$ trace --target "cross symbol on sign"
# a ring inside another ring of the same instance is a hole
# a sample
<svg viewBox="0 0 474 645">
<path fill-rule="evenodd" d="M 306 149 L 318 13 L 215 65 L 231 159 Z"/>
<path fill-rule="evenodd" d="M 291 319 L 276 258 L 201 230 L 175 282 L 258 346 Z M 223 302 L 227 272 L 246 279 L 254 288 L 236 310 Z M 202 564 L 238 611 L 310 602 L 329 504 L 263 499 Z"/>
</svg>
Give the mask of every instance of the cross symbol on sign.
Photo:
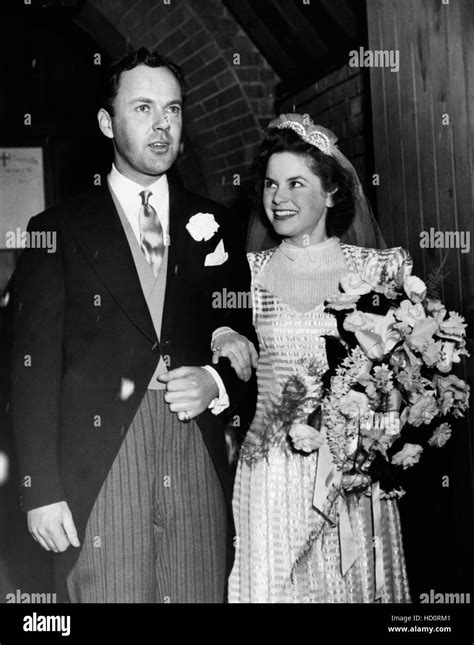
<svg viewBox="0 0 474 645">
<path fill-rule="evenodd" d="M 0 156 L 0 158 L 2 162 L 3 167 L 7 166 L 6 165 L 6 161 L 11 159 L 11 155 L 4 152 L 2 152 Z"/>
</svg>

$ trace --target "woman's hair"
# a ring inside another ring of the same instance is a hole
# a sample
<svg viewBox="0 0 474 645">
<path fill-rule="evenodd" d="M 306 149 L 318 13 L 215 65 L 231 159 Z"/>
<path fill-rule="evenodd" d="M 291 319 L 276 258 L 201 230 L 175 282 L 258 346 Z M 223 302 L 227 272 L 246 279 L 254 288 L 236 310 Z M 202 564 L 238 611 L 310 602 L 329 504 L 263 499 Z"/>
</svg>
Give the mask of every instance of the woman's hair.
<svg viewBox="0 0 474 645">
<path fill-rule="evenodd" d="M 257 177 L 254 202 L 254 209 L 263 216 L 262 194 L 268 161 L 272 154 L 283 152 L 289 152 L 306 158 L 309 167 L 314 174 L 319 177 L 324 191 L 329 193 L 337 189 L 333 196 L 333 206 L 328 208 L 328 214 L 326 220 L 326 234 L 330 236 L 334 235 L 341 236 L 350 226 L 355 215 L 353 194 L 355 187 L 351 175 L 333 157 L 322 152 L 317 147 L 302 140 L 296 132 L 288 128 L 272 128 L 267 130 L 258 150 L 254 165 L 255 173 Z"/>
</svg>

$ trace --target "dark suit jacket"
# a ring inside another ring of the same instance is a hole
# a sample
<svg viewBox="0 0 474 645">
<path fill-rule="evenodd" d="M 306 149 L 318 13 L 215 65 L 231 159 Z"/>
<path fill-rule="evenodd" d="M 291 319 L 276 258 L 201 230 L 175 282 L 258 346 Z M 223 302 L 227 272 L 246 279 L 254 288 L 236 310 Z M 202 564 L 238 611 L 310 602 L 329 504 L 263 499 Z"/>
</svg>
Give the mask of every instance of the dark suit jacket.
<svg viewBox="0 0 474 645">
<path fill-rule="evenodd" d="M 21 473 L 25 483 L 22 488 L 23 508 L 27 510 L 62 500 L 67 500 L 82 542 L 88 516 L 128 428 L 143 397 L 161 353 L 168 357 L 170 370 L 183 365 L 198 366 L 211 363 L 210 341 L 213 329 L 226 324 L 256 342 L 250 310 L 212 308 L 212 293 L 219 290 L 248 291 L 250 279 L 245 253 L 233 231 L 233 224 L 222 206 L 170 185 L 170 249 L 161 338 L 157 338 L 123 228 L 108 188 L 102 188 L 40 214 L 30 221 L 29 230 L 57 232 L 57 251 L 51 254 L 44 249 L 25 249 L 19 259 L 12 286 L 13 339 L 12 350 L 12 399 L 13 421 Z M 222 415 L 216 417 L 206 410 L 197 421 L 225 493 L 231 518 L 232 480 L 227 460 Z M 217 367 L 231 399 L 230 415 L 240 414 L 239 405 L 254 405 L 251 395 L 245 402 L 248 385 L 240 382 L 226 358 Z M 221 227 L 209 241 L 195 241 L 185 227 L 191 216 L 199 212 L 211 212 Z M 213 251 L 221 238 L 230 257 L 222 266 L 204 267 L 205 255 Z M 78 550 L 70 547 L 65 553 L 57 556 L 60 585 L 77 558 Z M 134 382 L 134 393 L 124 401 L 119 398 L 122 378 Z"/>
</svg>

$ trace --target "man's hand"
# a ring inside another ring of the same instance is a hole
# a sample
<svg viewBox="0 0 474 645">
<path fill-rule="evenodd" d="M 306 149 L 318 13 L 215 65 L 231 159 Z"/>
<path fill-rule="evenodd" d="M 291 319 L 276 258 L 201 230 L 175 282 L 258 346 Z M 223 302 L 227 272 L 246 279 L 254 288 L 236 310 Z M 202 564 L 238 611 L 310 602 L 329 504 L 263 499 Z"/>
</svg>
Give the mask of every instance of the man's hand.
<svg viewBox="0 0 474 645">
<path fill-rule="evenodd" d="M 59 502 L 36 508 L 29 511 L 27 515 L 28 529 L 33 537 L 45 550 L 57 553 L 66 551 L 69 546 L 79 547 L 80 543 L 78 539 L 76 530 L 70 510 L 66 501 Z"/>
<path fill-rule="evenodd" d="M 244 336 L 234 331 L 230 331 L 218 335 L 212 345 L 213 354 L 212 359 L 212 364 L 217 364 L 220 358 L 224 356 L 228 358 L 237 375 L 241 380 L 246 381 L 250 380 L 252 367 L 256 369 L 258 360 L 258 354 L 253 343 Z"/>
<path fill-rule="evenodd" d="M 219 392 L 217 384 L 212 375 L 205 369 L 201 367 L 192 367 L 184 366 L 160 375 L 158 378 L 161 382 L 166 383 L 165 401 L 170 405 L 170 410 L 177 413 L 178 417 L 181 421 L 194 418 L 207 409 L 212 400 L 218 396 Z"/>
</svg>

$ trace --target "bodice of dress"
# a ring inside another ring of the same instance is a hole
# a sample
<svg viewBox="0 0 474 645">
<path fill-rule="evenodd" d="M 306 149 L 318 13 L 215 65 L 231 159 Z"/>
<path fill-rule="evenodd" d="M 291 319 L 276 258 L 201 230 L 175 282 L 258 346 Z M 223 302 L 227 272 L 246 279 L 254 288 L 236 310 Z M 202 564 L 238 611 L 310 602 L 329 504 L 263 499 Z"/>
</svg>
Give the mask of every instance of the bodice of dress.
<svg viewBox="0 0 474 645">
<path fill-rule="evenodd" d="M 309 416 L 319 405 L 322 395 L 322 376 L 328 368 L 324 336 L 338 336 L 335 318 L 324 311 L 324 300 L 336 291 L 341 277 L 348 271 L 356 271 L 374 283 L 399 276 L 400 271 L 410 272 L 410 257 L 401 249 L 391 249 L 380 251 L 341 244 L 337 238 L 331 238 L 319 244 L 301 248 L 282 243 L 279 247 L 258 253 L 248 254 L 252 278 L 253 319 L 260 345 L 260 354 L 257 371 L 258 387 L 257 411 L 242 448 L 242 458 L 248 462 L 265 457 L 271 447 L 276 445 L 285 451 L 291 450 L 287 436 L 291 424 L 295 422 L 306 423 Z"/>
<path fill-rule="evenodd" d="M 348 269 L 337 238 L 332 238 L 320 244 L 300 249 L 282 244 L 278 249 L 250 256 L 254 323 L 257 331 L 260 347 L 260 356 L 257 370 L 258 396 L 256 415 L 247 436 L 242 455 L 243 459 L 252 460 L 264 456 L 272 446 L 278 445 L 285 451 L 290 448 L 286 437 L 290 424 L 297 421 L 304 423 L 320 402 L 322 391 L 321 375 L 327 370 L 327 365 L 324 336 L 338 335 L 334 317 L 324 312 L 324 298 L 336 290 L 340 278 Z"/>
<path fill-rule="evenodd" d="M 337 238 L 333 237 L 318 244 L 298 247 L 283 241 L 273 254 L 260 270 L 260 274 L 256 279 L 258 283 L 292 309 L 298 312 L 308 312 L 322 304 L 329 295 L 337 291 L 339 280 L 347 270 L 347 266 L 344 254 Z"/>
</svg>

